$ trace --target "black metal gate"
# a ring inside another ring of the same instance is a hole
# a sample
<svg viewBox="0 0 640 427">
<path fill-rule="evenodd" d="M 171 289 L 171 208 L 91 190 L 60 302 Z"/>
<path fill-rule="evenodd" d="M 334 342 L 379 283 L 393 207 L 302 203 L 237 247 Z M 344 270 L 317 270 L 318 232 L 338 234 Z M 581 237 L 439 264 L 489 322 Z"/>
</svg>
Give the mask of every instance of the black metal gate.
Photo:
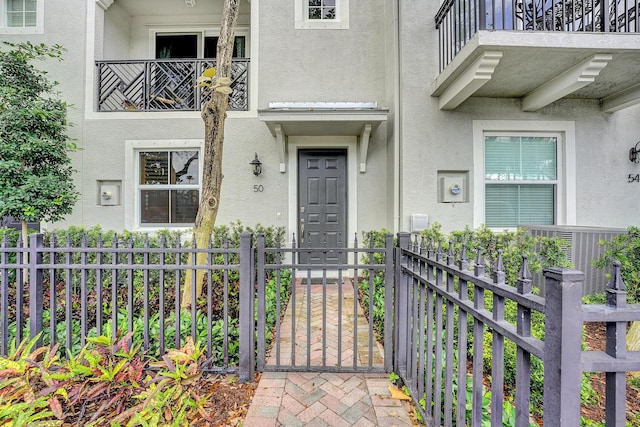
<svg viewBox="0 0 640 427">
<path fill-rule="evenodd" d="M 392 315 L 384 316 L 384 322 L 374 328 L 374 312 L 393 313 L 393 236 L 387 235 L 384 248 L 358 248 L 357 238 L 352 247 L 296 247 L 295 240 L 289 248 L 266 248 L 264 236 L 258 236 L 256 267 L 257 271 L 257 302 L 258 306 L 257 339 L 257 370 L 263 371 L 381 372 L 391 371 L 391 335 Z M 321 263 L 316 264 L 298 262 L 302 258 L 309 259 L 309 253 L 320 254 Z M 274 330 L 266 329 L 267 315 L 276 315 Z M 367 303 L 364 307 L 359 303 L 358 288 L 362 292 L 367 292 Z M 265 261 L 267 253 L 274 254 L 275 263 L 268 265 Z M 376 286 L 378 293 L 384 292 L 385 298 L 375 298 Z M 275 306 L 267 307 L 267 300 L 275 301 Z M 265 298 L 267 293 L 275 293 L 275 298 Z M 335 264 L 335 259 L 344 261 Z"/>
</svg>

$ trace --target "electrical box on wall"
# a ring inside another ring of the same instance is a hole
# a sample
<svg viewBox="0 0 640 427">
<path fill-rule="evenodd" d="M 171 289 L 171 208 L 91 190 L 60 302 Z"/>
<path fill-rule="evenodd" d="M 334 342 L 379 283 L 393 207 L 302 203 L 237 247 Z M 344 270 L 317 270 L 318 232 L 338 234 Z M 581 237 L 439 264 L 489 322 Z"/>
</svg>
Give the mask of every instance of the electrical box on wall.
<svg viewBox="0 0 640 427">
<path fill-rule="evenodd" d="M 98 181 L 98 205 L 105 206 L 115 206 L 121 204 L 121 181 Z"/>
<path fill-rule="evenodd" d="M 468 202 L 468 171 L 438 171 L 438 202 L 443 203 L 459 203 Z"/>
<path fill-rule="evenodd" d="M 429 227 L 428 218 L 428 214 L 412 214 L 410 217 L 410 231 L 413 233 L 417 233 L 423 231 Z"/>
</svg>

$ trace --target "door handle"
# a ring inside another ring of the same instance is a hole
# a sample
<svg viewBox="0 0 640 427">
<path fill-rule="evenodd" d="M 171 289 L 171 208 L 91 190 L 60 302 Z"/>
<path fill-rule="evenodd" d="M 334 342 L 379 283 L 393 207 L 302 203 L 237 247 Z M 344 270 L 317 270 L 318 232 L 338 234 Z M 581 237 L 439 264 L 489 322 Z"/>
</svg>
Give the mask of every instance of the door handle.
<svg viewBox="0 0 640 427">
<path fill-rule="evenodd" d="M 302 217 L 300 220 L 300 225 L 301 241 L 302 245 L 304 242 L 304 233 L 305 227 L 304 220 Z"/>
</svg>

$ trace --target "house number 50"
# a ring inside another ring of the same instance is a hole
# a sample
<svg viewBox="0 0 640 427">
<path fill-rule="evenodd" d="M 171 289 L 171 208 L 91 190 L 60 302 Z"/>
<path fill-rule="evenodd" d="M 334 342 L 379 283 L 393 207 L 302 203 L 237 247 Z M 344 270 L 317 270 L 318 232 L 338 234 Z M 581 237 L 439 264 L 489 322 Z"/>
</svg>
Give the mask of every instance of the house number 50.
<svg viewBox="0 0 640 427">
<path fill-rule="evenodd" d="M 640 174 L 634 174 L 636 175 L 630 174 L 628 176 L 628 183 L 632 183 L 635 182 L 640 183 Z"/>
<path fill-rule="evenodd" d="M 263 185 L 254 185 L 253 187 L 253 191 L 256 192 L 263 192 L 264 190 L 264 189 Z"/>
</svg>

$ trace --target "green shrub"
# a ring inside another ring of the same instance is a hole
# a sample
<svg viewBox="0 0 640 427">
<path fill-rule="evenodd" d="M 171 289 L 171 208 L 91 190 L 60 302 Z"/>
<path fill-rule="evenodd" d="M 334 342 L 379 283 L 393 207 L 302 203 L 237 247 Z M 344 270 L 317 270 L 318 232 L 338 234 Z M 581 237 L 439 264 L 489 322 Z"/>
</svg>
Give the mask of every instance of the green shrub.
<svg viewBox="0 0 640 427">
<path fill-rule="evenodd" d="M 613 238 L 611 242 L 600 241 L 600 243 L 604 248 L 604 253 L 599 259 L 594 262 L 595 267 L 610 272 L 612 263 L 615 259 L 621 263 L 621 275 L 628 293 L 628 302 L 633 304 L 640 303 L 640 228 L 632 226 L 627 229 L 627 233 L 618 235 Z"/>
</svg>

